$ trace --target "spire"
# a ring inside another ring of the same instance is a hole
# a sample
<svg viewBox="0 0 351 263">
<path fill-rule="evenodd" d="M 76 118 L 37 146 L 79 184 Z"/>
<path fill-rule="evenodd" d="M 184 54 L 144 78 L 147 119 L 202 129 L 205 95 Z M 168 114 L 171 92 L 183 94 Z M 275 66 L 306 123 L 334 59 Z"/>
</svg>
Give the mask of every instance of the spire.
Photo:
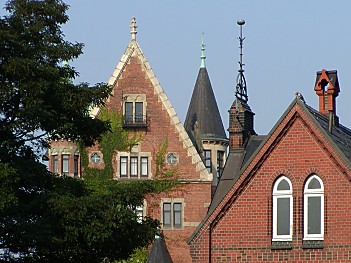
<svg viewBox="0 0 351 263">
<path fill-rule="evenodd" d="M 138 26 L 136 25 L 136 21 L 135 17 L 132 17 L 131 24 L 130 26 L 131 30 L 130 34 L 132 35 L 132 40 L 136 40 L 136 36 L 137 32 L 136 30 Z"/>
<path fill-rule="evenodd" d="M 246 22 L 242 19 L 241 19 L 237 21 L 237 23 L 240 27 L 240 37 L 237 39 L 239 39 L 240 47 L 240 58 L 239 65 L 240 67 L 238 71 L 238 74 L 236 82 L 236 88 L 235 97 L 244 101 L 245 102 L 249 101 L 248 100 L 247 90 L 246 83 L 243 66 L 245 65 L 242 60 L 243 54 L 243 42 L 245 38 L 242 37 L 242 27 L 245 23 Z"/>
<path fill-rule="evenodd" d="M 206 67 L 205 62 L 206 57 L 204 53 L 205 49 L 204 40 L 204 33 L 202 33 L 202 37 L 201 52 L 201 63 L 200 68 L 204 68 Z"/>
</svg>

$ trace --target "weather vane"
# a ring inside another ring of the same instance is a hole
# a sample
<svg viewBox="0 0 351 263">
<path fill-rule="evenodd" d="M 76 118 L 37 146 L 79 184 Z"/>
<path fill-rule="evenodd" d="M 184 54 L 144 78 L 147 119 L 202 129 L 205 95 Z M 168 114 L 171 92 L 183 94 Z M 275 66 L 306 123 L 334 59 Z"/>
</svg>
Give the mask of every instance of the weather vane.
<svg viewBox="0 0 351 263">
<path fill-rule="evenodd" d="M 237 21 L 237 23 L 240 27 L 240 37 L 237 39 L 239 39 L 240 47 L 240 58 L 239 65 L 240 67 L 238 71 L 238 74 L 236 82 L 236 89 L 235 96 L 240 99 L 247 103 L 248 99 L 247 90 L 246 84 L 246 80 L 245 79 L 243 66 L 245 65 L 242 60 L 243 54 L 243 42 L 245 38 L 242 35 L 242 27 L 245 23 L 246 22 L 242 19 L 241 19 Z"/>
</svg>

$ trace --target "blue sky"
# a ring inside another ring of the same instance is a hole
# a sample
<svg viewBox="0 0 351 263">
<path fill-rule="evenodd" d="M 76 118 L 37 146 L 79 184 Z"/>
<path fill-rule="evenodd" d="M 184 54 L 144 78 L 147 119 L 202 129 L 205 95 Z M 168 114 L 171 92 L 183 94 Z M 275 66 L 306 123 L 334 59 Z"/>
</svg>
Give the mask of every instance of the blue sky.
<svg viewBox="0 0 351 263">
<path fill-rule="evenodd" d="M 136 17 L 138 28 L 137 40 L 182 122 L 184 121 L 186 113 L 200 65 L 200 48 L 202 31 L 204 33 L 206 48 L 206 64 L 225 128 L 228 127 L 228 110 L 233 102 L 239 55 L 239 26 L 235 23 L 239 19 L 244 19 L 246 23 L 243 28 L 244 42 L 244 52 L 245 74 L 248 87 L 249 103 L 255 114 L 255 129 L 258 134 L 267 134 L 294 98 L 295 91 L 301 92 L 309 105 L 318 108 L 318 100 L 313 89 L 315 81 L 316 71 L 323 69 L 337 69 L 341 91 L 337 101 L 337 113 L 342 124 L 351 127 L 349 104 L 351 100 L 351 13 L 351 1 L 301 0 L 290 1 L 286 0 L 248 0 L 244 1 L 230 0 L 211 1 L 197 0 L 141 0 L 127 1 L 105 0 L 70 0 L 65 2 L 71 6 L 69 11 L 70 21 L 64 28 L 67 40 L 85 43 L 84 54 L 72 64 L 78 69 L 81 77 L 75 81 L 86 81 L 91 83 L 106 82 L 114 69 L 131 39 L 129 26 L 132 15 Z"/>
</svg>

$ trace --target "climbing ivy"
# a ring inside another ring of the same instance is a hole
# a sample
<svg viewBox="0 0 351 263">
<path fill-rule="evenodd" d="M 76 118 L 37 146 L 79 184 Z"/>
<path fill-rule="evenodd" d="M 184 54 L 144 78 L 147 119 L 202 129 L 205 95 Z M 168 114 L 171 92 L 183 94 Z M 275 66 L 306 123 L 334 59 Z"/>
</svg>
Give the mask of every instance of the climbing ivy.
<svg viewBox="0 0 351 263">
<path fill-rule="evenodd" d="M 109 121 L 111 127 L 109 131 L 103 135 L 99 144 L 99 148 L 102 152 L 104 164 L 104 168 L 102 169 L 88 167 L 89 162 L 89 158 L 86 149 L 83 144 L 80 144 L 81 162 L 83 169 L 83 176 L 88 177 L 92 176 L 97 179 L 101 178 L 112 178 L 114 172 L 112 163 L 113 157 L 116 151 L 130 151 L 132 147 L 136 145 L 143 138 L 135 133 L 131 134 L 130 132 L 122 128 L 122 122 L 123 120 L 121 115 L 114 111 L 109 111 L 105 108 L 103 108 L 99 116 L 100 119 L 104 121 Z"/>
</svg>

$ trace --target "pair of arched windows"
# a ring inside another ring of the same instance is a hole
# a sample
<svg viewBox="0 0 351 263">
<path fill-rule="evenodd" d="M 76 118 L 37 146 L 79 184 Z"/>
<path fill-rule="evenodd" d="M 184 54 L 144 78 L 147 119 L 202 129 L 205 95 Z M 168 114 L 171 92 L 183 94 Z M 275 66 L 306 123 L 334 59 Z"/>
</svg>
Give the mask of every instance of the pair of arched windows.
<svg viewBox="0 0 351 263">
<path fill-rule="evenodd" d="M 304 186 L 304 199 L 303 204 L 304 210 L 304 214 L 303 218 L 304 222 L 304 240 L 323 240 L 324 236 L 324 188 L 322 180 L 316 175 L 314 174 L 309 177 Z M 273 241 L 292 241 L 293 219 L 293 188 L 290 180 L 285 176 L 281 176 L 276 181 L 273 188 Z"/>
</svg>

